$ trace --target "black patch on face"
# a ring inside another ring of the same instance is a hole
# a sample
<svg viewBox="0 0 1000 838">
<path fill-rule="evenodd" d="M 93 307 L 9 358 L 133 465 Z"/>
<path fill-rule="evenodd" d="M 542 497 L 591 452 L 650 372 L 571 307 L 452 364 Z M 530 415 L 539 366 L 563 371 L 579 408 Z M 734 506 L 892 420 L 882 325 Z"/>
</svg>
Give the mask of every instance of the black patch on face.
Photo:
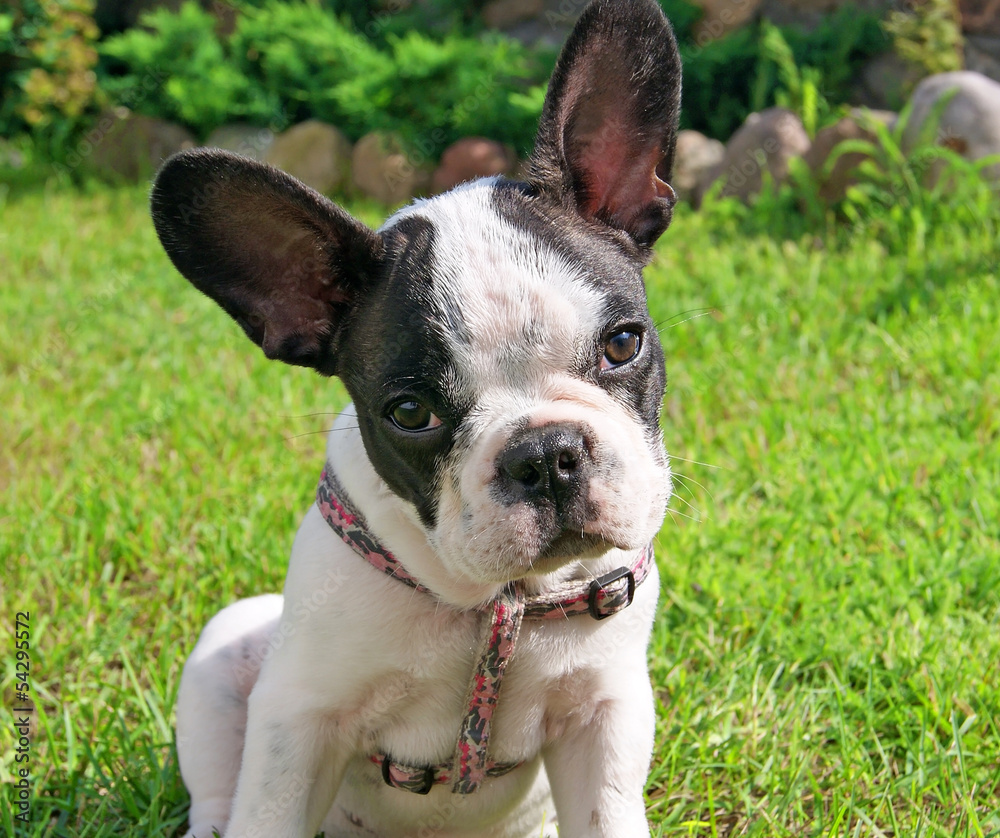
<svg viewBox="0 0 1000 838">
<path fill-rule="evenodd" d="M 397 495 L 414 504 L 425 526 L 433 527 L 436 517 L 439 466 L 451 448 L 455 431 L 469 407 L 452 391 L 453 369 L 444 338 L 460 335 L 463 324 L 457 311 L 442 311 L 430 293 L 437 274 L 434 247 L 436 232 L 433 224 L 419 215 L 403 219 L 384 233 L 386 254 L 383 271 L 365 303 L 346 324 L 340 345 L 338 373 L 354 401 L 367 454 L 375 469 Z M 431 430 L 409 433 L 396 427 L 388 417 L 393 405 L 404 400 L 419 401 L 441 419 L 442 425 Z"/>
<path fill-rule="evenodd" d="M 642 274 L 647 255 L 628 236 L 584 219 L 577 213 L 534 191 L 526 184 L 510 181 L 499 181 L 492 192 L 492 206 L 506 223 L 541 242 L 570 264 L 576 266 L 603 298 L 605 315 L 604 332 L 593 335 L 592 353 L 581 358 L 578 373 L 582 379 L 597 383 L 641 419 L 652 439 L 660 435 L 659 420 L 666 379 L 664 355 L 656 328 L 649 314 Z M 597 370 L 608 334 L 625 326 L 637 326 L 642 333 L 642 349 L 636 358 L 616 369 L 599 374 Z"/>
<path fill-rule="evenodd" d="M 441 465 L 461 437 L 459 426 L 474 406 L 455 388 L 456 373 L 448 345 L 473 341 L 457 303 L 446 295 L 444 304 L 431 290 L 442 280 L 435 256 L 436 227 L 428 219 L 413 214 L 383 232 L 386 251 L 382 268 L 364 304 L 352 313 L 338 338 L 338 374 L 355 402 L 365 448 L 375 469 L 395 493 L 415 506 L 425 526 L 435 526 Z M 522 184 L 502 180 L 492 191 L 492 208 L 501 219 L 577 267 L 603 298 L 606 317 L 601 332 L 582 337 L 577 369 L 567 371 L 601 386 L 643 422 L 651 438 L 659 436 L 659 417 L 665 382 L 663 352 L 647 309 L 642 275 L 643 255 L 628 236 L 587 221 Z M 597 372 L 609 333 L 626 326 L 642 332 L 643 349 L 635 359 L 613 371 Z M 440 427 L 410 434 L 395 427 L 387 415 L 400 400 L 418 400 L 442 420 Z M 529 318 L 520 343 L 511 345 L 509 363 L 517 366 L 548 339 L 545 322 Z"/>
</svg>

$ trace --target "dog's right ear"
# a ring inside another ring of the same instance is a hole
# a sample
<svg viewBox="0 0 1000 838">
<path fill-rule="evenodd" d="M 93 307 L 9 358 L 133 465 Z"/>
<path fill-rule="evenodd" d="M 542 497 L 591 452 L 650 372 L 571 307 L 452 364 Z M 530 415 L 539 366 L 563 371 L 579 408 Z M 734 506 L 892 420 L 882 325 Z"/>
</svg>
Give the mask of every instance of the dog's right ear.
<svg viewBox="0 0 1000 838">
<path fill-rule="evenodd" d="M 267 357 L 314 368 L 327 376 L 335 371 L 334 346 L 339 327 L 382 258 L 383 246 L 379 236 L 331 202 L 293 178 L 269 166 L 226 152 L 215 150 L 191 150 L 171 157 L 158 173 L 151 195 L 152 217 L 161 242 L 176 268 L 195 286 L 218 303 L 263 350 Z"/>
</svg>

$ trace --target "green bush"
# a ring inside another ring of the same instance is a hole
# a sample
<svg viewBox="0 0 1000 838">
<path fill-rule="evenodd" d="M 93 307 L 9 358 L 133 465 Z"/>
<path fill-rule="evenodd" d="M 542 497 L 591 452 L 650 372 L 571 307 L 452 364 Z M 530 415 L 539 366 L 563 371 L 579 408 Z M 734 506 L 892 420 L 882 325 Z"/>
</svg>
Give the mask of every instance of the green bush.
<svg viewBox="0 0 1000 838">
<path fill-rule="evenodd" d="M 360 34 L 347 17 L 341 19 L 316 4 L 266 1 L 243 7 L 234 31 L 227 39 L 217 36 L 213 17 L 189 1 L 175 14 L 161 9 L 143 18 L 144 27 L 110 38 L 102 46 L 106 90 L 118 101 L 126 98 L 138 112 L 182 122 L 202 138 L 225 121 L 243 120 L 280 129 L 312 117 L 336 125 L 353 139 L 373 130 L 391 131 L 432 157 L 460 136 L 481 133 L 528 151 L 544 93 L 539 84 L 551 68 L 546 56 L 537 59 L 519 43 L 497 35 L 469 36 L 455 32 L 439 37 L 411 31 L 403 35 L 383 32 L 382 47 Z"/>
<path fill-rule="evenodd" d="M 320 119 L 336 125 L 352 136 L 363 131 L 365 126 L 349 103 L 345 108 L 343 86 L 360 77 L 367 77 L 380 72 L 386 58 L 346 21 L 342 21 L 321 8 L 310 4 L 268 1 L 257 8 L 247 9 L 240 17 L 226 47 L 232 66 L 254 89 L 260 99 L 266 102 L 265 115 L 282 128 L 308 118 Z"/>
<path fill-rule="evenodd" d="M 46 153 L 57 157 L 101 104 L 101 96 L 94 70 L 97 63 L 96 41 L 99 33 L 93 19 L 94 0 L 14 0 L 0 16 L 0 136 L 11 136 L 30 131 L 37 145 Z"/>
<path fill-rule="evenodd" d="M 100 52 L 104 60 L 102 85 L 114 101 L 128 106 L 140 113 L 184 123 L 202 138 L 225 121 L 240 119 L 266 122 L 271 115 L 266 97 L 228 56 L 224 45 L 215 32 L 215 19 L 193 2 L 186 2 L 176 14 L 161 8 L 143 16 L 143 28 L 136 28 L 108 39 L 101 45 Z"/>
<path fill-rule="evenodd" d="M 551 50 L 529 48 L 496 33 L 475 32 L 475 0 L 452 4 L 437 0 L 400 12 L 395 3 L 372 0 L 233 0 L 239 13 L 232 34 L 220 36 L 216 19 L 191 0 L 176 13 L 161 9 L 144 16 L 141 27 L 108 38 L 101 44 L 97 77 L 111 102 L 153 116 L 180 122 L 202 138 L 225 121 L 245 121 L 279 130 L 311 117 L 331 122 L 355 139 L 372 130 L 390 131 L 431 159 L 459 136 L 481 133 L 528 153 L 544 96 L 544 84 L 555 58 Z M 812 33 L 800 33 L 761 22 L 700 46 L 692 33 L 703 12 L 689 0 L 659 0 L 675 27 L 684 62 L 682 125 L 726 140 L 749 113 L 777 102 L 798 111 L 811 133 L 833 114 L 832 103 L 843 102 L 858 63 L 888 46 L 876 19 L 849 9 L 838 12 Z M 96 31 L 86 14 L 94 0 L 21 0 L 15 11 L 0 14 L 0 131 L 10 134 L 46 127 L 52 136 L 72 137 L 74 126 L 101 103 L 93 72 Z M 44 49 L 25 37 L 25 21 L 38 29 Z"/>
<path fill-rule="evenodd" d="M 403 37 L 389 36 L 389 53 L 378 71 L 369 75 L 357 75 L 341 87 L 343 107 L 351 114 L 353 123 L 364 122 L 367 128 L 396 132 L 406 142 L 432 154 L 462 136 L 479 134 L 514 145 L 523 154 L 530 150 L 544 94 L 544 87 L 538 83 L 549 71 L 532 61 L 527 50 L 515 41 L 493 35 L 478 38 L 451 34 L 440 40 L 412 31 Z"/>
</svg>

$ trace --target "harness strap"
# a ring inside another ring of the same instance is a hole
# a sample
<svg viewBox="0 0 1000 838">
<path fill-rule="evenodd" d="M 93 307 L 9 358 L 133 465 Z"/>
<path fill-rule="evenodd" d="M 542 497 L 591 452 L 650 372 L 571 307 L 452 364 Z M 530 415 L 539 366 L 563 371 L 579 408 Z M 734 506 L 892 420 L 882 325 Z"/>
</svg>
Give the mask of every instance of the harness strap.
<svg viewBox="0 0 1000 838">
<path fill-rule="evenodd" d="M 466 701 L 466 710 L 451 761 L 419 767 L 396 762 L 387 754 L 374 754 L 369 759 L 381 767 L 384 781 L 391 786 L 426 795 L 434 785 L 451 783 L 453 793 L 467 794 L 475 792 L 486 778 L 502 776 L 518 767 L 522 763 L 498 763 L 487 757 L 492 718 L 499 699 L 502 677 L 513 654 L 523 619 L 562 619 L 581 614 L 589 614 L 598 621 L 612 616 L 630 605 L 637 585 L 647 577 L 654 561 L 653 549 L 650 543 L 644 548 L 632 568 L 622 567 L 595 579 L 568 582 L 544 593 L 526 596 L 520 583 L 511 583 L 493 600 L 478 610 L 489 616 L 475 670 L 471 679 Z M 325 467 L 317 491 L 316 504 L 321 514 L 337 535 L 375 568 L 421 592 L 430 594 L 369 531 L 361 514 L 353 509 L 330 468 Z"/>
</svg>

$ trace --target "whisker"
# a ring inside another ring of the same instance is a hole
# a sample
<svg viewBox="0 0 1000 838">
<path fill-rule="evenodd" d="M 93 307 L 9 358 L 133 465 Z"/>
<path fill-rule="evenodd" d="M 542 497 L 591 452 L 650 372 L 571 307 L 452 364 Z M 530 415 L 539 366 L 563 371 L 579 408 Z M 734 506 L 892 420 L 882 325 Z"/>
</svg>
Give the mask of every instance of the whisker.
<svg viewBox="0 0 1000 838">
<path fill-rule="evenodd" d="M 292 420 L 295 419 L 310 418 L 320 416 L 335 416 L 339 415 L 339 411 L 326 411 L 324 412 L 320 412 L 304 414 L 283 415 L 279 414 L 280 418 Z"/>
<path fill-rule="evenodd" d="M 685 484 L 692 483 L 701 489 L 714 501 L 714 495 L 705 485 L 695 479 L 677 472 L 673 472 L 672 476 L 683 482 L 686 488 L 693 493 L 693 491 Z"/>
<path fill-rule="evenodd" d="M 730 468 L 725 466 L 716 465 L 684 458 L 671 454 L 668 455 L 671 461 L 677 461 L 702 466 L 708 468 L 720 470 L 730 470 Z"/>
<path fill-rule="evenodd" d="M 658 332 L 668 328 L 673 328 L 691 320 L 710 315 L 721 310 L 713 306 L 714 307 L 697 308 L 689 309 L 674 315 L 666 320 L 657 323 L 656 326 Z M 679 320 L 676 318 L 684 318 Z M 692 315 L 685 317 L 685 315 Z"/>
<path fill-rule="evenodd" d="M 335 431 L 357 430 L 358 426 L 348 426 L 350 427 L 334 428 L 330 428 L 321 430 L 304 432 L 298 434 L 282 437 L 286 442 L 305 437 L 315 435 L 327 435 Z"/>
<path fill-rule="evenodd" d="M 672 515 L 678 515 L 691 521 L 697 523 L 702 523 L 703 519 L 694 517 L 675 509 L 672 509 L 668 507 L 666 511 Z"/>
<path fill-rule="evenodd" d="M 697 516 L 699 520 L 704 520 L 706 517 L 702 511 L 688 500 L 675 493 L 671 498 L 677 500 L 683 503 Z"/>
</svg>

